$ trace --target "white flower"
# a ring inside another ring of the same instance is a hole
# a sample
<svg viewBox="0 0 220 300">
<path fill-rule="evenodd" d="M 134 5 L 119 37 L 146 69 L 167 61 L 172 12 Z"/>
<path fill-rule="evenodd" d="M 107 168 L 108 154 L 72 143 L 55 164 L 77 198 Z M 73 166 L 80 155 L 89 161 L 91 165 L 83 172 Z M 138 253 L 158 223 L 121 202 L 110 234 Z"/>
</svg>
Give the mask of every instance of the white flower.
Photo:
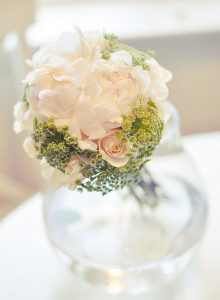
<svg viewBox="0 0 220 300">
<path fill-rule="evenodd" d="M 140 66 L 138 66 L 134 67 L 134 69 L 138 78 L 139 85 L 140 89 L 140 93 L 147 98 L 151 97 L 153 100 L 158 101 L 165 100 L 168 96 L 169 92 L 166 84 L 172 77 L 172 73 L 169 71 L 160 66 L 156 60 L 152 58 L 146 60 L 146 64 L 149 66 L 149 70 L 145 70 Z"/>
<path fill-rule="evenodd" d="M 168 93 L 166 82 L 170 78 L 170 73 L 162 68 L 154 59 L 148 59 L 147 63 L 150 67 L 150 71 L 145 70 L 140 66 L 132 67 L 132 56 L 126 51 L 117 51 L 112 53 L 109 60 L 101 59 L 101 51 L 107 43 L 101 34 L 88 32 L 84 34 L 76 28 L 75 32 L 68 32 L 61 35 L 58 40 L 43 47 L 34 55 L 33 60 L 34 71 L 30 72 L 25 81 L 28 85 L 27 96 L 30 107 L 31 114 L 39 120 L 46 120 L 53 117 L 56 126 L 68 125 L 70 133 L 78 138 L 79 142 L 83 149 L 95 149 L 95 140 L 107 136 L 110 131 L 120 127 L 122 123 L 122 115 L 131 113 L 132 109 L 132 105 L 140 94 L 147 97 L 151 97 L 156 100 L 161 100 L 167 97 Z"/>
<path fill-rule="evenodd" d="M 90 99 L 90 108 L 86 106 L 89 115 L 90 110 L 95 110 L 94 120 L 97 119 L 108 134 L 110 129 L 120 127 L 122 122 L 122 115 L 131 113 L 132 105 L 137 98 L 139 92 L 138 87 L 137 76 L 130 66 L 123 62 L 114 60 L 106 61 L 102 59 L 96 61 L 93 65 L 88 77 L 88 82 L 85 91 L 85 95 L 88 95 Z"/>
<path fill-rule="evenodd" d="M 39 119 L 54 118 L 59 123 L 70 124 L 75 103 L 79 95 L 81 86 L 84 86 L 88 68 L 86 61 L 82 58 L 78 59 L 73 63 L 61 58 L 54 57 L 49 59 L 46 65 L 35 70 L 30 73 L 29 74 L 26 79 L 26 83 L 28 84 L 27 97 L 33 115 Z"/>
<path fill-rule="evenodd" d="M 19 133 L 25 130 L 31 130 L 33 126 L 32 125 L 33 121 L 33 117 L 31 111 L 28 109 L 27 104 L 25 101 L 18 101 L 14 107 L 14 115 L 15 121 L 13 127 L 14 131 L 17 133 Z"/>
<path fill-rule="evenodd" d="M 65 122 L 69 123 L 68 120 L 70 120 L 72 117 L 75 105 L 76 105 L 76 100 L 79 93 L 75 86 L 71 85 L 66 85 L 64 86 L 60 86 L 53 89 L 45 89 L 41 91 L 40 92 L 38 96 L 39 98 L 39 105 L 38 103 L 39 112 L 44 116 L 48 118 L 52 118 L 59 122 L 59 120 L 64 120 L 64 124 Z"/>
<path fill-rule="evenodd" d="M 86 32 L 82 33 L 76 26 L 74 32 L 65 32 L 55 41 L 42 46 L 40 50 L 33 56 L 32 63 L 33 67 L 36 68 L 44 65 L 50 60 L 52 56 L 59 56 L 71 61 L 73 61 L 78 58 L 82 57 L 90 61 L 98 55 L 100 58 L 100 49 L 104 47 L 106 43 L 105 39 L 104 39 L 103 35 L 98 32 Z"/>
<path fill-rule="evenodd" d="M 76 180 L 77 182 L 77 180 L 81 181 L 83 179 L 83 175 L 81 173 L 81 169 L 78 163 L 74 161 L 70 162 L 68 167 L 67 168 L 68 172 L 64 173 L 48 164 L 45 159 L 42 159 L 41 162 L 42 172 L 42 176 L 46 179 L 50 179 L 52 186 L 53 190 L 59 188 L 63 186 L 67 186 L 69 189 L 74 190 L 77 186 Z"/>
<path fill-rule="evenodd" d="M 113 53 L 112 52 L 110 59 L 110 60 L 115 61 L 121 62 L 127 64 L 128 66 L 132 66 L 132 56 L 126 51 L 117 51 Z"/>
<path fill-rule="evenodd" d="M 23 145 L 25 152 L 30 156 L 28 157 L 35 158 L 36 158 L 38 153 L 36 149 L 32 138 L 30 137 L 28 137 L 24 140 Z"/>
<path fill-rule="evenodd" d="M 138 80 L 136 74 L 128 64 L 131 64 L 131 56 L 124 51 L 120 51 L 113 55 L 111 61 L 106 61 L 102 59 L 98 59 L 91 65 L 90 70 L 85 59 L 78 58 L 74 61 L 68 63 L 66 59 L 59 59 L 57 56 L 48 58 L 44 66 L 41 67 L 29 74 L 26 80 L 29 85 L 27 96 L 33 115 L 42 120 L 46 119 L 53 118 L 57 126 L 68 125 L 70 133 L 77 137 L 82 148 L 91 150 L 95 148 L 94 140 L 106 136 L 112 129 L 120 127 L 122 123 L 122 115 L 130 113 L 132 109 L 131 104 L 136 100 L 138 93 Z"/>
</svg>

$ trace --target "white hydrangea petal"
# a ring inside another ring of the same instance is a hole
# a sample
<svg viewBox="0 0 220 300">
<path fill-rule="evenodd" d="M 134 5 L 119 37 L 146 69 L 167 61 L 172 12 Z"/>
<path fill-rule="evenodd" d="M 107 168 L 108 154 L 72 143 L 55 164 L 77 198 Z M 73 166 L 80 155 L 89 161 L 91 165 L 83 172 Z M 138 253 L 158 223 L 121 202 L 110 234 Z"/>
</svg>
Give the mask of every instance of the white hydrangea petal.
<svg viewBox="0 0 220 300">
<path fill-rule="evenodd" d="M 84 96 L 80 97 L 76 107 L 76 113 L 80 128 L 85 135 L 87 135 L 90 140 L 95 139 L 100 137 L 103 136 L 106 132 L 104 128 L 101 124 L 99 120 L 97 118 L 96 112 L 92 103 L 89 97 L 82 97 Z"/>
<path fill-rule="evenodd" d="M 104 99 L 103 100 L 102 102 L 95 105 L 94 108 L 95 108 L 97 117 L 100 122 L 103 123 L 113 120 L 118 119 L 121 117 L 121 112 L 116 105 L 115 105 L 109 101 L 108 101 Z"/>
<path fill-rule="evenodd" d="M 150 86 L 151 80 L 149 72 L 146 70 L 142 70 L 144 69 L 140 66 L 136 66 L 135 65 L 134 70 L 137 76 L 139 83 L 141 95 L 142 94 L 144 95 L 148 90 Z"/>
<path fill-rule="evenodd" d="M 15 104 L 13 112 L 14 116 L 14 118 L 17 120 L 19 120 L 23 117 L 24 113 L 27 109 L 27 104 L 23 101 L 19 101 Z"/>
<path fill-rule="evenodd" d="M 60 127 L 68 125 L 66 126 L 68 126 L 70 121 L 67 119 L 54 119 L 54 123 L 56 127 Z"/>
<path fill-rule="evenodd" d="M 158 103 L 157 104 L 159 115 L 159 117 L 163 120 L 165 124 L 170 120 L 171 116 L 171 106 L 169 102 L 169 101 L 165 100 L 167 101 L 162 101 Z"/>
<path fill-rule="evenodd" d="M 60 35 L 56 42 L 57 48 L 58 50 L 59 48 L 60 52 L 69 53 L 67 54 L 72 53 L 73 56 L 74 54 L 78 56 L 80 49 L 81 45 L 81 41 L 79 31 L 75 30 L 74 32 L 65 32 Z"/>
<path fill-rule="evenodd" d="M 76 115 L 73 115 L 70 121 L 69 122 L 69 133 L 74 136 L 78 138 L 80 141 L 81 139 L 81 133 L 79 123 L 77 119 Z"/>
<path fill-rule="evenodd" d="M 152 79 L 159 80 L 163 80 L 161 81 L 167 82 L 171 80 L 172 78 L 172 73 L 168 70 L 164 68 L 158 63 L 156 59 L 152 58 L 151 58 L 147 60 L 146 61 L 146 62 L 150 68 L 150 73 L 152 77 Z"/>
<path fill-rule="evenodd" d="M 41 114 L 49 118 L 71 119 L 74 108 L 74 107 L 78 93 L 77 89 L 73 86 L 71 85 L 67 85 L 69 86 L 62 86 L 58 87 L 54 90 L 50 90 L 48 89 L 42 90 L 39 94 L 39 109 Z"/>
<path fill-rule="evenodd" d="M 51 56 L 45 65 L 45 67 L 49 68 L 53 70 L 59 70 L 61 69 L 68 70 L 69 66 L 71 66 L 71 62 L 67 59 L 58 55 L 55 55 Z"/>
<path fill-rule="evenodd" d="M 55 168 L 50 166 L 47 162 L 45 158 L 44 158 L 40 161 L 41 171 L 42 175 L 44 179 L 47 179 L 51 177 Z"/>
<path fill-rule="evenodd" d="M 79 34 L 80 38 L 81 54 L 82 56 L 88 59 L 90 59 L 92 54 L 92 48 L 91 46 L 86 39 L 83 32 L 77 27 L 75 27 L 75 31 Z"/>
<path fill-rule="evenodd" d="M 166 82 L 170 82 L 168 81 L 172 80 L 173 75 L 171 74 L 173 73 L 168 70 L 163 68 L 163 80 Z"/>
<path fill-rule="evenodd" d="M 53 190 L 59 188 L 63 186 L 67 186 L 72 189 L 75 189 L 76 187 L 76 181 L 77 179 L 82 180 L 83 177 L 81 173 L 80 174 L 81 169 L 78 167 L 74 173 L 70 176 L 51 166 L 47 163 L 45 159 L 42 159 L 41 161 L 42 175 L 45 179 L 50 179 Z"/>
<path fill-rule="evenodd" d="M 122 62 L 130 66 L 132 66 L 132 56 L 126 51 L 117 51 L 113 53 L 111 53 L 111 60 L 116 61 Z"/>
<path fill-rule="evenodd" d="M 91 47 L 92 48 L 96 48 L 98 46 L 102 48 L 104 48 L 105 44 L 106 44 L 106 40 L 104 38 L 103 34 L 99 33 L 101 32 L 95 31 L 85 31 L 84 34 L 84 36 L 87 41 Z"/>
<path fill-rule="evenodd" d="M 27 103 L 23 101 L 19 101 L 15 104 L 13 112 L 15 120 L 13 126 L 13 130 L 17 133 L 19 133 L 25 130 L 31 130 L 33 126 L 33 117 L 31 112 L 27 107 Z"/>
<path fill-rule="evenodd" d="M 169 91 L 167 86 L 165 82 L 164 81 L 158 80 L 153 82 L 151 88 L 151 96 L 154 100 L 159 101 L 165 100 L 168 96 L 169 95 Z"/>
<path fill-rule="evenodd" d="M 90 66 L 87 61 L 83 58 L 78 58 L 73 64 L 74 71 L 71 75 L 75 83 L 80 87 L 84 87 L 86 82 L 87 77 L 89 68 Z"/>
<path fill-rule="evenodd" d="M 39 105 L 40 113 L 45 116 L 49 118 L 62 118 L 61 113 L 60 115 L 60 110 L 62 106 L 60 106 L 61 103 L 56 91 L 47 89 L 43 89 L 39 94 L 39 101 L 40 99 Z"/>
<path fill-rule="evenodd" d="M 38 154 L 38 153 L 34 145 L 33 139 L 31 137 L 27 137 L 24 141 L 23 143 L 23 147 L 25 151 L 31 159 L 32 158 L 36 158 Z"/>
</svg>

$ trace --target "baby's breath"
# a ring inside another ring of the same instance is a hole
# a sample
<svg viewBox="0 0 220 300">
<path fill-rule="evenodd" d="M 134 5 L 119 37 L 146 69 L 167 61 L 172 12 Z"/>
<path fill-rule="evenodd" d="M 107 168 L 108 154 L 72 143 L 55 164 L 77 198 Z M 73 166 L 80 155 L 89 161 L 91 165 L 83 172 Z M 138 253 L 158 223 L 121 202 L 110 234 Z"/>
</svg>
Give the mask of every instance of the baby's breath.
<svg viewBox="0 0 220 300">
<path fill-rule="evenodd" d="M 34 129 L 32 137 L 35 143 L 36 151 L 37 149 L 39 159 L 45 158 L 48 164 L 58 169 L 63 172 L 65 172 L 65 169 L 69 161 L 80 152 L 80 147 L 79 149 L 77 138 L 72 136 L 68 132 L 68 126 L 56 127 L 52 118 L 47 121 L 41 122 L 36 119 L 34 121 Z"/>
</svg>

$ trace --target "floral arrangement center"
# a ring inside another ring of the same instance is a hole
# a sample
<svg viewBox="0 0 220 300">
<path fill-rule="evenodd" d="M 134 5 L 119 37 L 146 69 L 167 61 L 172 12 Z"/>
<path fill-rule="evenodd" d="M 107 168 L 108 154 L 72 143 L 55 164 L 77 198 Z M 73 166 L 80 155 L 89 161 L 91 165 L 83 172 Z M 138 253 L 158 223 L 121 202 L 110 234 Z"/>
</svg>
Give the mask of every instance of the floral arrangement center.
<svg viewBox="0 0 220 300">
<path fill-rule="evenodd" d="M 42 166 L 42 173 L 45 178 L 50 178 L 54 188 L 65 186 L 71 189 L 97 191 L 104 194 L 123 187 L 139 180 L 141 170 L 151 157 L 163 134 L 165 110 L 164 102 L 168 96 L 168 89 L 166 84 L 171 78 L 171 73 L 160 66 L 150 52 L 145 53 L 120 43 L 115 35 L 104 34 L 97 32 L 82 32 L 76 28 L 74 32 L 65 32 L 56 41 L 45 44 L 34 54 L 32 59 L 29 63 L 32 69 L 24 81 L 24 91 L 22 99 L 16 104 L 14 111 L 15 119 L 14 128 L 16 132 L 28 131 L 29 135 L 24 142 L 24 148 L 30 157 L 39 159 Z"/>
</svg>

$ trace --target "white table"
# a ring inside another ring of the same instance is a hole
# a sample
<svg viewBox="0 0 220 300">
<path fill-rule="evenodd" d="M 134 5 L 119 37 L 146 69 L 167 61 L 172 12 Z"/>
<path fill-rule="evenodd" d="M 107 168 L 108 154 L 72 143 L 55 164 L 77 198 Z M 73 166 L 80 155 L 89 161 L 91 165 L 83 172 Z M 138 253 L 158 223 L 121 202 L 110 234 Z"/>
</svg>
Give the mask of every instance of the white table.
<svg viewBox="0 0 220 300">
<path fill-rule="evenodd" d="M 0 300 L 69 300 L 92 299 L 101 300 L 112 299 L 113 297 L 91 287 L 74 278 L 73 276 L 56 257 L 45 235 L 42 218 L 41 208 L 42 206 L 42 196 L 37 194 L 19 207 L 6 218 L 0 225 Z M 162 300 L 220 300 L 220 294 L 220 179 L 220 133 L 212 133 L 188 137 L 184 139 L 185 146 L 194 158 L 203 178 L 210 204 L 210 213 L 207 231 L 197 258 L 197 262 L 193 265 L 173 283 L 164 287 L 159 291 L 147 296 L 145 294 L 134 299 Z M 113 298 L 116 299 L 133 299 L 133 297 L 118 296 Z"/>
</svg>

